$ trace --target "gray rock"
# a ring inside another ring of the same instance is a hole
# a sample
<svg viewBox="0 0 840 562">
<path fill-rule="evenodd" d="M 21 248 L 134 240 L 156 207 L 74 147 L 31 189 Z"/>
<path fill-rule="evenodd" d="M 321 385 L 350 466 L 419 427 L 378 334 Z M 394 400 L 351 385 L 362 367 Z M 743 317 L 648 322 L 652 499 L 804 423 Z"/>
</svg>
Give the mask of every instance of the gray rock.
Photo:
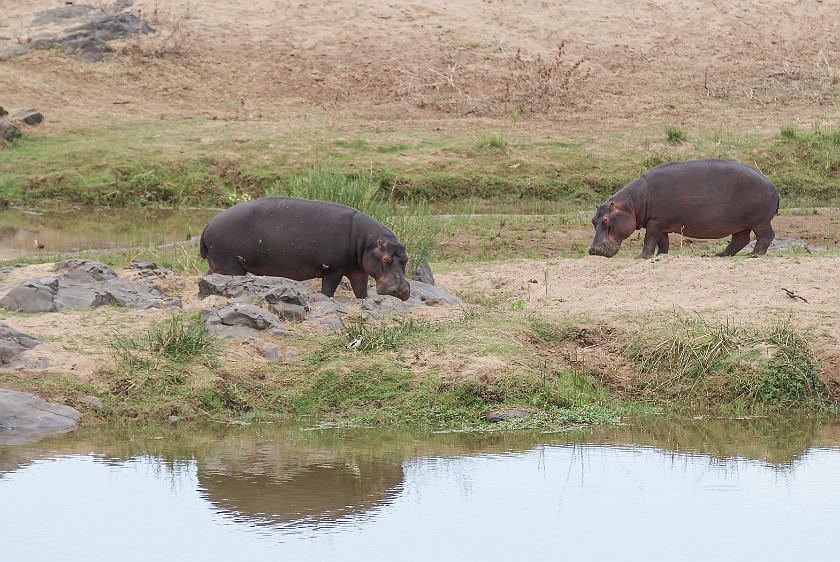
<svg viewBox="0 0 840 562">
<path fill-rule="evenodd" d="M 154 270 L 159 269 L 157 264 L 153 262 L 146 260 L 132 260 L 129 267 L 132 269 L 143 270 Z"/>
<path fill-rule="evenodd" d="M 36 441 L 50 434 L 62 433 L 73 430 L 77 425 L 80 414 L 77 410 L 66 405 L 52 404 L 32 394 L 5 389 L 0 389 L 0 445 L 18 444 Z"/>
<path fill-rule="evenodd" d="M 0 120 L 0 140 L 10 140 L 21 137 L 22 134 L 19 128 L 10 121 L 6 120 Z"/>
<path fill-rule="evenodd" d="M 253 305 L 236 303 L 224 307 L 214 307 L 200 311 L 200 316 L 207 330 L 215 335 L 225 337 L 250 337 L 250 331 L 239 329 L 231 331 L 226 328 L 245 328 L 259 330 L 268 330 L 272 333 L 279 335 L 287 332 L 285 325 L 275 316 L 263 309 Z"/>
<path fill-rule="evenodd" d="M 249 338 L 248 342 L 264 357 L 270 361 L 277 361 L 279 357 L 279 351 L 277 347 L 256 338 Z"/>
<path fill-rule="evenodd" d="M 503 409 L 491 411 L 486 414 L 486 418 L 488 422 L 493 423 L 514 419 L 526 419 L 532 416 L 535 412 L 520 408 L 509 408 L 507 409 Z"/>
<path fill-rule="evenodd" d="M 326 316 L 325 317 L 309 318 L 300 325 L 314 328 L 314 330 L 318 333 L 326 334 L 335 332 L 341 330 L 343 327 L 342 323 L 338 318 Z"/>
<path fill-rule="evenodd" d="M 22 355 L 26 351 L 32 349 L 37 345 L 43 342 L 43 340 L 30 336 L 16 330 L 10 326 L 4 323 L 0 323 L 0 367 L 17 368 L 27 368 L 36 366 L 32 361 Z"/>
<path fill-rule="evenodd" d="M 306 318 L 307 310 L 305 306 L 304 306 L 283 302 L 269 305 L 269 310 L 270 310 L 283 320 L 293 322 L 301 322 Z"/>
<path fill-rule="evenodd" d="M 411 296 L 407 303 L 413 303 L 414 306 L 424 305 L 431 306 L 443 304 L 462 304 L 463 300 L 439 288 L 420 281 L 410 281 L 411 291 Z M 369 288 L 369 295 L 376 295 L 375 287 Z"/>
<path fill-rule="evenodd" d="M 120 278 L 109 268 L 100 262 L 88 260 L 69 260 L 57 263 L 57 269 L 65 272 L 55 277 L 49 277 L 26 281 L 22 284 L 12 288 L 4 297 L 0 298 L 0 308 L 25 312 L 49 312 L 77 308 L 91 308 L 111 304 L 141 309 L 152 308 L 180 308 L 181 303 L 179 298 L 164 298 L 159 290 L 147 284 Z"/>
<path fill-rule="evenodd" d="M 81 398 L 79 401 L 90 406 L 95 409 L 101 409 L 104 405 L 103 401 L 99 398 L 91 395 L 88 395 Z"/>
<path fill-rule="evenodd" d="M 260 276 L 231 276 L 219 274 L 210 274 L 202 278 L 199 282 L 199 292 L 200 296 L 218 295 L 230 298 L 255 297 L 264 300 L 271 305 L 282 302 L 304 306 L 314 298 L 315 292 L 306 285 L 300 282 L 280 277 Z"/>
<path fill-rule="evenodd" d="M 57 310 L 55 300 L 58 290 L 58 278 L 48 277 L 27 281 L 11 289 L 4 297 L 0 298 L 0 308 L 4 308 L 14 311 L 31 312 L 52 312 Z"/>
<path fill-rule="evenodd" d="M 28 108 L 16 111 L 14 118 L 22 122 L 27 125 L 32 126 L 40 124 L 43 120 L 43 116 L 40 112 L 33 108 Z"/>
<path fill-rule="evenodd" d="M 98 281 L 105 281 L 118 278 L 117 274 L 106 265 L 100 261 L 81 259 L 71 259 L 58 262 L 56 266 L 57 271 L 66 270 L 64 274 L 66 279 L 78 283 L 90 283 Z"/>
<path fill-rule="evenodd" d="M 414 274 L 412 278 L 414 280 L 422 282 L 429 285 L 434 286 L 435 282 L 433 274 L 430 267 L 429 263 L 424 261 L 420 263 L 415 267 Z"/>
<path fill-rule="evenodd" d="M 395 315 L 403 313 L 413 306 L 408 301 L 404 302 L 397 298 L 389 295 L 373 295 L 366 298 L 363 302 L 361 308 L 365 318 L 377 320 L 389 315 Z"/>
</svg>

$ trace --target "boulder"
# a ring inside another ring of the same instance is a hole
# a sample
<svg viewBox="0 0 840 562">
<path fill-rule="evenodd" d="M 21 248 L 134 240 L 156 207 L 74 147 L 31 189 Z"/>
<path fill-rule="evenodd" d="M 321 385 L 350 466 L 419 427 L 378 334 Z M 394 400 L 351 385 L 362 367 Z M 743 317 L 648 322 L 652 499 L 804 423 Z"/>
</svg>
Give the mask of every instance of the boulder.
<svg viewBox="0 0 840 562">
<path fill-rule="evenodd" d="M 91 308 L 111 304 L 141 309 L 154 308 L 181 308 L 181 303 L 179 298 L 164 298 L 159 290 L 148 284 L 121 278 L 106 265 L 98 261 L 74 259 L 60 262 L 56 265 L 57 270 L 63 273 L 54 277 L 47 277 L 27 281 L 11 289 L 4 297 L 0 298 L 0 308 L 24 312 L 51 312 L 75 308 Z"/>
<path fill-rule="evenodd" d="M 62 433 L 76 429 L 80 413 L 70 406 L 50 403 L 32 394 L 0 388 L 0 445 L 18 444 L 36 441 L 51 434 Z"/>
<path fill-rule="evenodd" d="M 208 331 L 220 337 L 250 337 L 249 329 L 260 330 L 267 330 L 274 335 L 281 335 L 288 331 L 285 325 L 275 316 L 269 312 L 256 306 L 248 304 L 235 303 L 224 307 L 214 307 L 200 311 L 200 317 Z"/>
<path fill-rule="evenodd" d="M 10 121 L 6 120 L 0 120 L 0 140 L 11 140 L 20 137 L 22 134 L 19 128 Z"/>
<path fill-rule="evenodd" d="M 29 108 L 17 110 L 13 118 L 27 125 L 32 126 L 40 124 L 43 120 L 42 114 L 34 108 Z"/>
<path fill-rule="evenodd" d="M 37 345 L 43 342 L 43 340 L 21 333 L 5 323 L 0 323 L 0 368 L 23 368 L 44 367 L 48 366 L 49 361 L 44 358 L 33 360 L 24 355 L 25 351 L 32 349 Z"/>
</svg>

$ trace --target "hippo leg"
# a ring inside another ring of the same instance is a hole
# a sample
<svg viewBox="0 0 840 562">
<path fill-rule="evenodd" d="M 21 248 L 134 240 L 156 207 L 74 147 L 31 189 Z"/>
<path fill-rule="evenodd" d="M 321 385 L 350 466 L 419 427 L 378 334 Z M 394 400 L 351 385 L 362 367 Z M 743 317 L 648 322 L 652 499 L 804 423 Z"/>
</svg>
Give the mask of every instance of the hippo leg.
<svg viewBox="0 0 840 562">
<path fill-rule="evenodd" d="M 650 221 L 645 225 L 646 231 L 644 239 L 643 249 L 637 258 L 642 259 L 646 259 L 652 257 L 657 246 L 661 243 L 661 239 L 663 235 L 667 238 L 667 233 L 662 233 L 659 224 L 653 221 Z"/>
<path fill-rule="evenodd" d="M 368 279 L 369 275 L 363 270 L 358 270 L 356 271 L 348 272 L 347 275 L 354 293 L 357 298 L 363 299 L 368 296 Z"/>
<path fill-rule="evenodd" d="M 247 272 L 239 259 L 227 259 L 220 262 L 208 256 L 208 275 L 216 273 L 225 275 L 238 276 L 244 276 Z"/>
<path fill-rule="evenodd" d="M 345 272 L 341 269 L 337 269 L 326 272 L 322 278 L 321 292 L 328 297 L 333 297 L 340 282 Z"/>
<path fill-rule="evenodd" d="M 753 251 L 747 257 L 756 257 L 762 255 L 764 255 L 775 237 L 775 233 L 769 222 L 766 226 L 755 229 L 754 232 L 756 235 L 756 242 Z"/>
<path fill-rule="evenodd" d="M 667 254 L 669 250 L 669 233 L 662 233 L 659 239 L 657 244 L 657 248 L 658 254 Z"/>
<path fill-rule="evenodd" d="M 736 254 L 748 244 L 750 240 L 750 230 L 744 230 L 739 232 L 734 233 L 727 247 L 721 252 L 715 255 L 720 257 L 733 256 Z"/>
</svg>

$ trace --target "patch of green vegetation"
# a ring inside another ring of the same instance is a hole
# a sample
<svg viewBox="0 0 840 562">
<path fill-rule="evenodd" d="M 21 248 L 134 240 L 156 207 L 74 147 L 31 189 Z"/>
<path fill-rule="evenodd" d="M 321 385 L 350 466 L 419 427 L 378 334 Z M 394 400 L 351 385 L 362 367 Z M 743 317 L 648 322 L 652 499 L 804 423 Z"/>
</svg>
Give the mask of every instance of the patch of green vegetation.
<svg viewBox="0 0 840 562">
<path fill-rule="evenodd" d="M 668 142 L 675 143 L 681 143 L 686 141 L 686 133 L 679 127 L 675 125 L 668 125 L 665 129 L 666 138 Z"/>
<path fill-rule="evenodd" d="M 640 395 L 707 406 L 724 404 L 730 407 L 784 409 L 795 407 L 814 409 L 826 407 L 828 403 L 819 379 L 819 366 L 806 337 L 789 324 L 782 324 L 769 328 L 708 323 L 700 318 L 677 321 L 662 329 L 637 333 L 624 351 L 641 374 L 635 382 Z"/>
</svg>

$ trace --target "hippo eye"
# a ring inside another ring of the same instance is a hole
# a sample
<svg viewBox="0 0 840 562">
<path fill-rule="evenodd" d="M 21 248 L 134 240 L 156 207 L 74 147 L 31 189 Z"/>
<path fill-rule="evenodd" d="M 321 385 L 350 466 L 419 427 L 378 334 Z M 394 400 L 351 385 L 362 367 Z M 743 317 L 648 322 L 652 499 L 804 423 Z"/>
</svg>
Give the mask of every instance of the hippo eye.
<svg viewBox="0 0 840 562">
<path fill-rule="evenodd" d="M 607 225 L 609 224 L 609 217 L 606 216 L 602 218 L 602 224 L 606 226 Z"/>
<path fill-rule="evenodd" d="M 389 265 L 391 262 L 392 261 L 391 256 L 387 255 L 383 255 L 385 256 L 382 256 L 382 263 L 385 265 Z"/>
</svg>

